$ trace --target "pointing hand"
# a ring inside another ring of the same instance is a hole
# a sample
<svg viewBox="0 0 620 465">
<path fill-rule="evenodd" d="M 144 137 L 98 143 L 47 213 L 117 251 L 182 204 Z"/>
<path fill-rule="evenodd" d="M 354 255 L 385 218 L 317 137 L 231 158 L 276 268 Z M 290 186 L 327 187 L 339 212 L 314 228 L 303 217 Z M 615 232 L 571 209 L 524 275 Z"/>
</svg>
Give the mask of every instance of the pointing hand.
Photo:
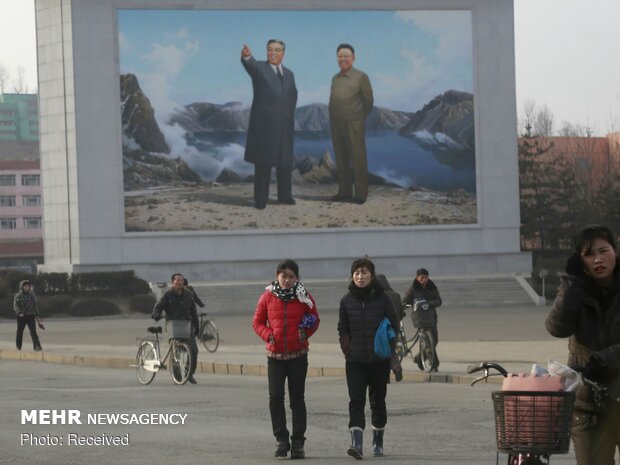
<svg viewBox="0 0 620 465">
<path fill-rule="evenodd" d="M 247 45 L 245 43 L 241 51 L 241 55 L 243 58 L 247 58 L 251 56 L 252 54 L 250 49 Z"/>
</svg>

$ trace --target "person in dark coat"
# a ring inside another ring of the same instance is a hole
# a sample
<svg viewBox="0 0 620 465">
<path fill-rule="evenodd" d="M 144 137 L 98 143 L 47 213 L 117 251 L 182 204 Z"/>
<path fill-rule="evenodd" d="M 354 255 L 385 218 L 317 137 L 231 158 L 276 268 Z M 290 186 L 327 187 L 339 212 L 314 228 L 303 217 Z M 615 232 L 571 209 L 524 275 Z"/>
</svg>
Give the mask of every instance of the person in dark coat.
<svg viewBox="0 0 620 465">
<path fill-rule="evenodd" d="M 387 413 L 385 401 L 391 368 L 395 374 L 403 373 L 394 350 L 395 339 L 392 343 L 392 358 L 382 359 L 374 354 L 374 342 L 375 334 L 382 320 L 387 317 L 392 328 L 397 333 L 399 321 L 390 298 L 376 280 L 374 263 L 366 257 L 354 261 L 351 266 L 351 275 L 348 293 L 341 299 L 339 309 L 338 331 L 341 348 L 346 360 L 345 368 L 349 397 L 349 425 L 351 441 L 347 454 L 357 459 L 363 459 L 363 433 L 366 425 L 365 414 L 366 390 L 368 394 L 373 432 L 373 456 L 382 456 L 384 431 L 387 421 Z"/>
<path fill-rule="evenodd" d="M 438 371 L 439 361 L 436 348 L 438 343 L 438 321 L 436 308 L 442 305 L 442 300 L 437 287 L 434 282 L 430 279 L 428 270 L 422 267 L 416 271 L 416 277 L 406 292 L 403 302 L 404 305 L 413 305 L 416 300 L 423 299 L 427 301 L 434 314 L 435 324 L 430 330 L 433 337 L 433 341 L 435 350 L 435 365 L 431 371 Z M 423 367 L 419 354 L 415 354 L 414 360 L 422 371 Z"/>
<path fill-rule="evenodd" d="M 165 315 L 166 321 L 177 320 L 190 321 L 192 329 L 193 335 L 198 335 L 199 329 L 199 325 L 195 302 L 193 293 L 184 285 L 185 279 L 183 275 L 179 273 L 174 273 L 171 277 L 171 285 L 170 289 L 166 291 L 156 303 L 151 316 L 155 321 L 159 321 Z M 197 365 L 198 351 L 198 347 L 194 338 L 190 336 L 191 337 L 177 338 L 187 343 L 190 350 L 190 371 L 188 380 L 192 385 L 197 383 L 194 377 Z"/>
<path fill-rule="evenodd" d="M 308 365 L 309 338 L 317 331 L 320 321 L 315 302 L 299 279 L 299 268 L 296 262 L 287 258 L 278 264 L 275 278 L 259 298 L 252 323 L 254 331 L 266 344 L 268 363 L 269 406 L 273 433 L 276 439 L 275 457 L 286 457 L 290 449 L 290 459 L 303 459 L 305 455 L 304 447 L 307 422 L 307 414 L 305 400 L 305 383 Z M 286 422 L 285 399 L 285 387 L 287 380 L 292 418 L 292 433 L 289 442 L 289 432 Z"/>
<path fill-rule="evenodd" d="M 620 396 L 620 261 L 617 256 L 617 248 L 614 234 L 606 226 L 594 225 L 582 229 L 574 239 L 574 253 L 568 258 L 558 293 L 546 322 L 546 330 L 555 337 L 568 338 L 568 365 L 590 380 L 601 383 L 607 387 L 609 396 L 608 402 L 601 408 L 597 408 L 591 387 L 584 385 L 577 388 L 572 421 L 572 436 L 577 465 L 613 465 L 615 451 L 620 445 L 620 405 L 617 400 Z"/>
<path fill-rule="evenodd" d="M 272 167 L 276 167 L 278 202 L 285 204 L 295 204 L 292 194 L 293 144 L 294 134 L 294 114 L 298 95 L 293 72 L 282 65 L 285 52 L 284 41 L 271 39 L 267 44 L 267 61 L 259 61 L 254 58 L 249 47 L 244 44 L 241 53 L 241 63 L 252 79 L 253 95 L 245 152 L 245 161 L 255 164 L 254 191 L 254 200 L 256 209 L 264 209 L 268 201 L 270 180 Z"/>
<path fill-rule="evenodd" d="M 22 280 L 19 285 L 19 290 L 14 297 L 14 310 L 17 316 L 17 322 L 16 345 L 17 349 L 21 351 L 23 334 L 25 327 L 28 326 L 33 344 L 33 348 L 36 352 L 42 350 L 41 344 L 36 329 L 37 322 L 41 328 L 44 329 L 41 323 L 38 323 L 39 312 L 36 298 L 31 288 L 31 283 L 27 280 Z"/>
</svg>

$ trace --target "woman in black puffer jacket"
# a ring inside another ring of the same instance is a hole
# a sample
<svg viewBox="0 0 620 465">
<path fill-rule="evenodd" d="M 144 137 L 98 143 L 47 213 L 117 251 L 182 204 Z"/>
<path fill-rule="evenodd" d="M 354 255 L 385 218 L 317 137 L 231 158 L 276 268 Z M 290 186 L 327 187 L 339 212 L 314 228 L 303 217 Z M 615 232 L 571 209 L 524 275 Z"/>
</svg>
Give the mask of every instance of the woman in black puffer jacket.
<svg viewBox="0 0 620 465">
<path fill-rule="evenodd" d="M 375 276 L 375 267 L 371 260 L 364 258 L 354 261 L 351 267 L 351 280 L 348 293 L 340 300 L 338 330 L 341 348 L 346 358 L 346 374 L 349 397 L 349 427 L 351 434 L 351 443 L 347 454 L 358 459 L 363 458 L 362 444 L 365 425 L 365 417 L 364 413 L 367 388 L 370 403 L 373 434 L 373 456 L 383 456 L 383 434 L 387 419 L 385 400 L 391 367 L 399 380 L 403 373 L 395 356 L 390 359 L 381 359 L 374 354 L 374 342 L 375 334 L 383 318 L 387 316 L 395 333 L 398 328 L 398 319 L 390 298 L 378 283 Z"/>
<path fill-rule="evenodd" d="M 590 386 L 581 386 L 577 388 L 572 427 L 572 437 L 578 465 L 613 465 L 615 451 L 620 445 L 620 405 L 617 401 L 620 396 L 620 267 L 616 252 L 615 237 L 606 226 L 590 226 L 583 229 L 575 239 L 575 251 L 566 263 L 566 275 L 562 277 L 560 288 L 552 309 L 546 321 L 546 329 L 555 337 L 569 337 L 569 366 L 583 373 L 586 378 L 599 382 L 607 386 L 610 398 L 605 407 L 597 411 Z"/>
</svg>

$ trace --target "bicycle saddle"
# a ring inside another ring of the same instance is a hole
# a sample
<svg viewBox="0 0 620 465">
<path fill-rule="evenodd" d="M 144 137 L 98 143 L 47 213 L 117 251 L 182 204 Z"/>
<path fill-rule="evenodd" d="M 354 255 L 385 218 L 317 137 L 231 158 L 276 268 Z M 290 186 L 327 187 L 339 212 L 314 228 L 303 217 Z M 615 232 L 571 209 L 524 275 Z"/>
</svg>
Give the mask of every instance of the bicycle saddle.
<svg viewBox="0 0 620 465">
<path fill-rule="evenodd" d="M 149 333 L 158 334 L 162 333 L 162 327 L 160 326 L 156 327 L 148 327 L 147 329 Z"/>
</svg>

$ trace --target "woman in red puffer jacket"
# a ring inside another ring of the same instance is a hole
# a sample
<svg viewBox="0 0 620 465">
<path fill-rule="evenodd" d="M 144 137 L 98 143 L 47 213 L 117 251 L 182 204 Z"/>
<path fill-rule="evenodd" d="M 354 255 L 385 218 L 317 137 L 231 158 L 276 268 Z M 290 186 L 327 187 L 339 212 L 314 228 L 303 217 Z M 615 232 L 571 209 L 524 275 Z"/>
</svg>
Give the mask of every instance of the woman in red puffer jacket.
<svg viewBox="0 0 620 465">
<path fill-rule="evenodd" d="M 287 258 L 277 266 L 276 278 L 259 298 L 253 319 L 253 328 L 257 335 L 266 342 L 268 362 L 269 403 L 273 432 L 276 439 L 275 457 L 286 457 L 290 449 L 292 459 L 305 458 L 304 446 L 307 418 L 305 402 L 305 382 L 308 364 L 308 339 L 318 328 L 320 320 L 314 300 L 299 280 L 299 269 L 297 263 Z M 286 425 L 286 414 L 284 402 L 285 384 L 288 377 L 290 404 L 292 412 L 292 434 L 289 442 L 289 432 Z"/>
</svg>

